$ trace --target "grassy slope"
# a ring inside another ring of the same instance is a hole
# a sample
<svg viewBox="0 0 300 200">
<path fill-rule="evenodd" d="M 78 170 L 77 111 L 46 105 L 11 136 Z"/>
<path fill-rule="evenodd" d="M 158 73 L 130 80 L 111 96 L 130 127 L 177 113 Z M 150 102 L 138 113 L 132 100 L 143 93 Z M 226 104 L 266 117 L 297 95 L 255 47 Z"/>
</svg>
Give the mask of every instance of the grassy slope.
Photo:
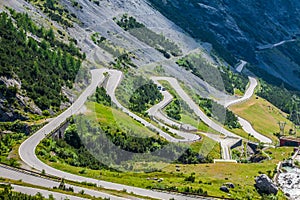
<svg viewBox="0 0 300 200">
<path fill-rule="evenodd" d="M 255 130 L 270 138 L 274 141 L 277 141 L 277 137 L 276 137 L 272 134 L 279 131 L 278 121 L 283 121 L 287 123 L 286 128 L 285 127 L 286 132 L 286 134 L 291 127 L 292 127 L 292 123 L 286 118 L 287 114 L 281 111 L 273 105 L 267 101 L 259 97 L 253 96 L 251 99 L 243 103 L 231 106 L 230 109 L 231 110 L 238 115 L 247 120 L 251 123 Z"/>
<path fill-rule="evenodd" d="M 163 188 L 167 186 L 177 186 L 178 188 L 182 188 L 188 186 L 195 188 L 201 188 L 208 192 L 209 195 L 223 196 L 227 196 L 227 194 L 220 191 L 219 187 L 226 182 L 230 182 L 234 183 L 236 187 L 230 191 L 231 197 L 238 199 L 245 199 L 248 197 L 252 197 L 249 199 L 259 199 L 259 195 L 254 188 L 254 178 L 261 173 L 268 174 L 268 171 L 273 171 L 279 161 L 290 156 L 294 148 L 282 147 L 275 149 L 270 149 L 271 155 L 274 159 L 269 161 L 264 161 L 263 163 L 247 164 L 220 163 L 212 164 L 183 165 L 179 165 L 181 169 L 180 172 L 176 172 L 175 164 L 171 164 L 163 168 L 161 172 L 144 173 L 124 172 L 114 172 L 106 170 L 102 170 L 101 171 L 87 169 L 85 174 L 83 176 L 129 185 L 145 188 L 148 187 L 156 187 Z M 79 172 L 81 169 L 64 164 L 47 162 L 50 165 L 61 170 L 80 175 Z M 189 176 L 194 171 L 196 179 L 194 183 L 184 181 L 185 177 Z M 156 177 L 165 179 L 162 183 L 152 180 L 146 180 L 148 177 L 152 178 Z"/>
<path fill-rule="evenodd" d="M 131 129 L 132 132 L 133 130 L 135 135 L 142 136 L 142 137 L 149 136 L 156 136 L 157 134 L 153 132 L 123 112 L 119 110 L 96 103 L 90 102 L 86 104 L 89 111 L 88 114 L 89 117 L 93 118 L 97 117 L 97 121 L 101 123 L 102 126 L 116 126 L 123 129 L 124 130 L 128 130 L 129 134 Z"/>
<path fill-rule="evenodd" d="M 202 136 L 202 140 L 198 142 L 193 142 L 195 143 L 191 144 L 191 148 L 195 151 L 204 156 L 209 156 L 213 158 L 214 159 L 220 159 L 221 155 L 221 151 L 220 144 L 217 142 L 203 135 Z"/>
</svg>

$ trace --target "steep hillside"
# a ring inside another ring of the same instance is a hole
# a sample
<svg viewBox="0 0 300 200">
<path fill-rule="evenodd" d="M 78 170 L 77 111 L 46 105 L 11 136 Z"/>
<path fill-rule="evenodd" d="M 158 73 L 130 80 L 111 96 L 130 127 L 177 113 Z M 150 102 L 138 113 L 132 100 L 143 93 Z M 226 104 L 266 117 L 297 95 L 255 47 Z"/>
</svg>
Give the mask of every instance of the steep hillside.
<svg viewBox="0 0 300 200">
<path fill-rule="evenodd" d="M 76 20 L 71 27 L 66 29 L 69 34 L 77 40 L 78 44 L 82 50 L 87 56 L 87 60 L 95 64 L 99 64 L 103 66 L 111 66 L 111 63 L 118 63 L 122 56 L 111 55 L 115 52 L 121 52 L 124 50 L 131 55 L 131 60 L 134 66 L 142 67 L 151 69 L 151 66 L 159 65 L 163 65 L 166 74 L 177 77 L 186 83 L 191 85 L 200 92 L 205 91 L 207 96 L 209 92 L 217 99 L 230 98 L 222 93 L 215 91 L 198 77 L 194 76 L 188 71 L 182 70 L 175 62 L 178 60 L 173 57 L 179 54 L 173 52 L 171 60 L 167 58 L 171 52 L 178 49 L 173 50 L 169 49 L 169 53 L 165 54 L 166 45 L 176 48 L 179 47 L 179 52 L 186 55 L 198 48 L 202 53 L 208 62 L 215 62 L 213 58 L 209 55 L 211 48 L 204 49 L 198 41 L 187 35 L 184 30 L 177 26 L 144 1 L 139 1 L 135 0 L 125 1 L 116 0 L 110 1 L 101 1 L 97 4 L 95 1 L 83 0 L 77 0 L 75 4 L 69 1 L 59 1 L 55 0 L 54 2 L 58 2 L 73 15 L 76 16 Z M 50 15 L 44 11 L 36 10 L 38 7 L 35 2 L 33 5 L 21 0 L 14 0 L 5 4 L 17 9 L 31 13 L 34 11 L 39 14 L 33 14 L 37 21 L 39 16 Z M 137 23 L 142 24 L 141 28 L 136 28 L 133 30 L 125 30 L 117 24 L 117 20 L 125 14 L 136 19 Z M 161 48 L 159 42 L 165 40 L 165 47 Z M 62 26 L 54 21 L 53 25 L 57 27 Z M 145 39 L 153 36 L 158 38 L 152 39 Z M 100 37 L 95 40 L 96 35 Z M 147 32 L 144 30 L 152 30 Z M 143 35 L 145 33 L 149 35 Z"/>
<path fill-rule="evenodd" d="M 40 114 L 48 115 L 52 113 L 58 112 L 63 104 L 69 101 L 67 97 L 62 90 L 63 87 L 72 88 L 74 82 L 82 61 L 85 57 L 75 46 L 74 41 L 69 41 L 65 43 L 57 39 L 53 28 L 48 29 L 36 25 L 27 14 L 19 13 L 13 10 L 0 13 L 0 54 L 1 58 L 0 63 L 0 89 L 1 93 L 0 110 L 0 121 L 13 121 L 17 119 L 28 119 L 28 113 L 42 115 Z"/>
<path fill-rule="evenodd" d="M 67 41 L 66 46 L 61 47 L 69 53 L 67 48 L 74 48 L 75 42 L 85 54 L 89 63 L 95 66 L 99 65 L 123 70 L 132 67 L 142 71 L 152 73 L 157 65 L 163 66 L 163 75 L 173 76 L 194 88 L 202 96 L 211 97 L 218 100 L 229 99 L 228 93 L 233 94 L 234 86 L 242 91 L 247 80 L 231 82 L 236 75 L 225 75 L 222 65 L 227 65 L 223 59 L 232 66 L 236 65 L 239 59 L 243 59 L 250 63 L 248 67 L 251 71 L 264 78 L 266 82 L 280 86 L 282 81 L 274 77 L 281 77 L 286 83 L 287 89 L 293 89 L 299 86 L 300 63 L 299 58 L 300 49 L 297 35 L 300 31 L 298 25 L 297 10 L 300 6 L 298 2 L 288 1 L 275 2 L 251 1 L 217 0 L 211 1 L 201 0 L 173 1 L 147 0 L 137 1 L 139 0 L 122 1 L 118 0 L 102 1 L 78 0 L 74 1 L 60 0 L 38 1 L 26 0 L 12 0 L 1 4 L 11 7 L 20 12 L 27 12 L 38 25 L 45 25 L 59 31 L 55 32 L 55 36 L 61 41 Z M 44 110 L 52 107 L 55 111 L 65 101 L 64 97 L 59 95 L 60 101 L 52 100 L 53 94 L 58 94 L 62 86 L 70 86 L 76 75 L 77 66 L 75 70 L 67 69 L 70 73 L 60 74 L 66 82 L 55 88 L 56 93 L 46 91 L 44 97 L 37 98 L 34 91 L 29 90 L 28 95 L 41 110 L 37 110 L 39 114 Z M 211 86 L 217 87 L 212 81 L 203 79 L 205 73 L 200 75 L 188 68 L 184 68 L 177 63 L 183 58 L 196 52 L 200 52 L 203 57 L 195 67 L 201 68 L 203 63 L 212 63 L 220 69 L 213 77 L 217 80 L 221 80 L 217 90 Z M 30 67 L 26 72 L 18 74 L 20 80 L 27 75 L 34 69 Z M 290 106 L 281 107 L 281 103 L 269 100 L 277 106 L 286 111 Z M 41 85 L 29 81 L 28 85 L 34 86 L 35 92 Z M 211 43 L 213 48 L 208 43 L 199 43 L 199 40 Z M 42 78 L 45 82 L 50 79 Z M 50 57 L 51 62 L 56 59 Z M 263 97 L 270 96 L 264 93 Z M 26 87 L 26 82 L 21 87 Z M 33 66 L 32 63 L 25 66 Z M 38 36 L 37 39 L 43 39 Z"/>
<path fill-rule="evenodd" d="M 262 0 L 256 1 L 244 0 L 246 1 L 230 0 L 188 0 L 184 1 L 174 0 L 148 0 L 148 2 L 175 23 L 194 37 L 213 44 L 214 49 L 228 62 L 234 66 L 236 59 L 243 59 L 256 66 L 250 69 L 258 75 L 268 80 L 266 73 L 270 74 L 281 79 L 288 84 L 299 89 L 299 85 L 300 81 L 299 76 L 300 64 L 299 60 L 300 48 L 299 42 L 300 26 L 299 12 L 300 6 L 300 2 L 296 0 L 276 0 L 266 1 Z M 282 81 L 272 81 L 279 85 Z"/>
</svg>

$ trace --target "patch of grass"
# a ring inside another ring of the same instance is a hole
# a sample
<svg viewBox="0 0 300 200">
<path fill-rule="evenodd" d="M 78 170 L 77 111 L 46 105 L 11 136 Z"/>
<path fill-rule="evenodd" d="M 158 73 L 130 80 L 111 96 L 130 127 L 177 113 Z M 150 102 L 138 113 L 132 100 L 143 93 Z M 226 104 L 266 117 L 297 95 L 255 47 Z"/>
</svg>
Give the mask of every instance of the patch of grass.
<svg viewBox="0 0 300 200">
<path fill-rule="evenodd" d="M 49 0 L 45 2 L 46 1 L 40 0 L 25 0 L 41 10 L 44 13 L 52 20 L 57 22 L 62 25 L 69 28 L 74 26 L 73 24 L 74 22 L 79 23 L 80 23 L 79 19 L 77 17 L 74 13 L 72 13 L 66 8 L 60 2 L 56 0 Z"/>
<path fill-rule="evenodd" d="M 237 135 L 242 137 L 247 140 L 249 139 L 249 141 L 255 142 L 259 142 L 259 140 L 252 136 L 250 135 L 248 138 L 248 133 L 247 133 L 241 128 L 229 129 L 225 127 L 225 128 L 233 133 L 235 133 Z"/>
<path fill-rule="evenodd" d="M 177 56 L 182 55 L 182 52 L 178 45 L 161 34 L 158 34 L 149 29 L 143 24 L 137 21 L 134 17 L 130 16 L 127 15 L 129 14 L 123 14 L 118 20 L 115 16 L 113 19 L 116 23 L 118 25 L 126 31 L 128 31 L 128 32 L 139 40 L 154 48 L 158 51 L 160 52 L 168 59 L 172 56 L 170 55 Z"/>
<path fill-rule="evenodd" d="M 90 117 L 96 117 L 98 122 L 100 122 L 102 126 L 116 126 L 123 130 L 127 130 L 128 134 L 134 132 L 135 135 L 140 136 L 146 137 L 147 136 L 156 136 L 157 134 L 147 128 L 140 123 L 129 116 L 125 113 L 119 110 L 96 103 L 92 102 L 88 102 L 87 105 L 88 110 L 93 112 L 89 112 L 86 114 Z"/>
<path fill-rule="evenodd" d="M 267 162 L 271 162 L 272 164 L 276 164 L 280 161 L 287 159 L 292 156 L 293 150 L 295 148 L 291 147 L 279 147 L 275 148 L 269 148 L 264 151 L 266 153 L 273 159 L 269 161 L 264 161 Z"/>
<path fill-rule="evenodd" d="M 240 104 L 234 105 L 230 107 L 230 111 L 231 110 L 238 115 L 247 120 L 251 123 L 254 129 L 260 133 L 270 138 L 274 143 L 278 141 L 277 137 L 272 134 L 279 132 L 279 127 L 277 123 L 280 121 L 282 122 L 286 122 L 285 133 L 288 134 L 288 130 L 292 128 L 292 123 L 286 118 L 287 114 L 281 111 L 269 102 L 261 98 L 254 95 L 247 101 Z"/>
<path fill-rule="evenodd" d="M 220 159 L 221 155 L 221 151 L 220 144 L 217 142 L 203 135 L 200 136 L 202 137 L 201 141 L 193 142 L 195 143 L 191 144 L 191 149 L 192 147 L 193 151 L 197 152 L 200 154 L 204 156 L 207 156 L 213 159 Z"/>
<path fill-rule="evenodd" d="M 234 90 L 234 94 L 235 96 L 239 96 L 240 97 L 244 95 L 244 91 L 243 93 L 240 89 L 235 88 Z"/>
</svg>

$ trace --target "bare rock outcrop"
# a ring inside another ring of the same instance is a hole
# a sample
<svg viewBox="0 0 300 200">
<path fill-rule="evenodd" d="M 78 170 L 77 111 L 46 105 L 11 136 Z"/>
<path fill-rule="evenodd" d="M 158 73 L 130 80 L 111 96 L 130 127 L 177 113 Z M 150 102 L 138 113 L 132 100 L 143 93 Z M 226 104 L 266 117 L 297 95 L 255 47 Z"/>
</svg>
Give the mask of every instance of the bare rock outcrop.
<svg viewBox="0 0 300 200">
<path fill-rule="evenodd" d="M 267 175 L 263 174 L 261 175 L 257 177 L 256 176 L 255 182 L 256 182 L 255 186 L 260 193 L 269 194 L 274 194 L 276 195 L 278 191 L 278 188 Z"/>
</svg>

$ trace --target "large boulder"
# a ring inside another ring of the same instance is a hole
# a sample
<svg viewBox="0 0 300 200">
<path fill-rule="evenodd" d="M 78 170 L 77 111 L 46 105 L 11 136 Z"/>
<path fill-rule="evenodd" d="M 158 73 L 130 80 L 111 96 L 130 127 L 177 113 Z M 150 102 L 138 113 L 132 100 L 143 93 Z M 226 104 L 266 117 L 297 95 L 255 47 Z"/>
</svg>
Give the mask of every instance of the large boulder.
<svg viewBox="0 0 300 200">
<path fill-rule="evenodd" d="M 224 185 L 220 187 L 220 190 L 224 192 L 229 193 L 229 189 L 225 186 Z"/>
<path fill-rule="evenodd" d="M 276 195 L 278 191 L 278 188 L 267 175 L 263 174 L 261 175 L 257 177 L 256 176 L 255 182 L 256 182 L 255 186 L 260 193 L 269 194 L 274 194 Z"/>
</svg>

